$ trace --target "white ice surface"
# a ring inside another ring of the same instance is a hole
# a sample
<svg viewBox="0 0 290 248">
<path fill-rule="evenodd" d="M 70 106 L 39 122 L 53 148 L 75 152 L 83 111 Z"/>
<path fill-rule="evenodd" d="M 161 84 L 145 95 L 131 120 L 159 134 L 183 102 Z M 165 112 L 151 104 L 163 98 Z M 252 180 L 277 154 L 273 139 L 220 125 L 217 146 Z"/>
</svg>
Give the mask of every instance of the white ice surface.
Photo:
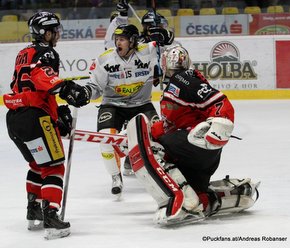
<svg viewBox="0 0 290 248">
<path fill-rule="evenodd" d="M 159 248 L 168 247 L 172 248 L 225 247 L 275 247 L 279 248 L 290 247 L 290 129 L 290 100 L 253 100 L 249 101 L 233 101 L 236 111 L 236 123 L 234 135 L 242 137 L 242 141 L 232 139 L 224 149 L 220 166 L 212 180 L 222 179 L 226 175 L 239 178 L 250 177 L 256 181 L 261 181 L 260 190 L 260 197 L 255 206 L 244 213 L 231 216 L 210 219 L 198 224 L 177 228 L 162 229 L 153 225 L 152 219 L 156 207 L 155 203 L 135 178 L 124 177 L 124 193 L 121 201 L 114 201 L 110 193 L 111 180 L 105 169 L 100 156 L 99 145 L 93 143 L 75 142 L 70 179 L 66 214 L 66 218 L 71 224 L 71 235 L 67 238 L 47 241 L 43 239 L 43 231 L 31 232 L 26 229 L 26 203 L 25 180 L 28 167 L 22 156 L 7 135 L 5 120 L 6 109 L 1 105 L 0 110 L 0 200 L 0 248 L 58 248 L 62 247 L 73 248 Z M 96 121 L 97 109 L 93 103 L 79 110 L 77 128 L 94 131 L 96 127 Z M 260 241 L 203 241 L 204 237 L 215 239 L 240 237 L 248 239 L 260 239 Z M 270 237 L 284 237 L 287 241 L 261 241 L 263 236 Z M 69 141 L 63 141 L 67 151 Z"/>
</svg>

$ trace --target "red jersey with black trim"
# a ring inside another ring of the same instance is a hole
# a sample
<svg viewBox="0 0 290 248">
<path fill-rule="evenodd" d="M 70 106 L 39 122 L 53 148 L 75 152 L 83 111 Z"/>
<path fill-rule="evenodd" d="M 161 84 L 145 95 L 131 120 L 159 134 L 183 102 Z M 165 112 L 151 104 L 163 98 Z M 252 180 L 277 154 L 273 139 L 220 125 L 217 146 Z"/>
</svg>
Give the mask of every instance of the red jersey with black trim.
<svg viewBox="0 0 290 248">
<path fill-rule="evenodd" d="M 33 43 L 19 52 L 16 58 L 15 64 L 15 68 L 13 76 L 13 80 L 10 86 L 14 94 L 9 94 L 5 95 L 4 103 L 6 101 L 5 105 L 10 109 L 10 102 L 13 110 L 19 107 L 23 107 L 27 106 L 40 108 L 44 110 L 55 120 L 57 119 L 57 108 L 58 106 L 54 95 L 58 92 L 64 81 L 58 77 L 60 60 L 57 52 L 51 46 L 41 43 Z"/>
<path fill-rule="evenodd" d="M 175 73 L 171 78 L 165 89 L 160 103 L 161 107 L 161 114 L 164 125 L 164 131 L 166 132 L 178 129 L 191 129 L 201 122 L 205 121 L 208 117 L 223 117 L 229 119 L 234 123 L 234 108 L 226 96 L 221 92 L 213 88 L 202 74 L 197 70 L 190 69 L 182 72 Z"/>
</svg>

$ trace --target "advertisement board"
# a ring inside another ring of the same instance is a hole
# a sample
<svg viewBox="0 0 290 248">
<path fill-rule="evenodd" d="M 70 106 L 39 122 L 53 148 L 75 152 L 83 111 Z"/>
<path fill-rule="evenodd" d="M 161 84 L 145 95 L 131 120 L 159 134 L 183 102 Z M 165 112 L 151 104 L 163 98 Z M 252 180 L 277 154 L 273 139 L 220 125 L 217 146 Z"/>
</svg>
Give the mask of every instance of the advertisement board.
<svg viewBox="0 0 290 248">
<path fill-rule="evenodd" d="M 260 36 L 253 37 L 212 37 L 211 39 L 201 37 L 193 39 L 183 39 L 181 44 L 189 50 L 194 68 L 200 70 L 209 80 L 214 87 L 220 90 L 249 90 L 274 89 L 276 86 L 275 73 L 275 67 L 273 66 L 274 46 L 273 38 Z"/>
<path fill-rule="evenodd" d="M 189 52 L 192 62 L 192 66 L 202 72 L 208 79 L 212 86 L 222 91 L 249 92 L 266 90 L 269 91 L 279 89 L 290 89 L 290 74 L 288 69 L 290 62 L 290 49 L 289 51 L 290 40 L 290 36 L 268 36 L 235 36 L 231 37 L 227 36 L 215 37 L 176 38 Z M 84 40 L 82 41 L 60 41 L 57 45 L 56 49 L 60 55 L 60 77 L 64 78 L 76 76 L 88 76 L 88 70 L 93 60 L 104 51 L 104 40 Z M 13 44 L 0 44 L 0 55 L 2 59 L 0 61 L 0 95 L 10 91 L 10 85 L 12 78 L 14 67 L 15 58 L 18 52 L 29 43 L 15 43 Z M 159 86 L 153 90 L 160 93 Z M 80 83 L 86 83 L 86 80 Z"/>
<path fill-rule="evenodd" d="M 179 26 L 180 32 L 180 36 L 214 36 L 237 35 L 244 35 L 248 34 L 248 15 L 215 15 L 211 16 L 182 16 L 179 23 L 180 27 Z"/>
<path fill-rule="evenodd" d="M 290 41 L 288 40 L 278 40 L 280 41 L 276 41 L 275 46 L 276 44 L 276 64 L 277 84 L 277 88 L 290 88 L 290 69 L 289 71 L 290 59 L 289 53 Z"/>
<path fill-rule="evenodd" d="M 290 13 L 280 13 L 272 14 L 264 13 L 262 14 L 258 14 L 248 15 L 250 16 L 249 25 L 249 34 L 254 35 L 274 35 L 272 34 L 281 35 L 285 35 L 290 34 Z"/>
<path fill-rule="evenodd" d="M 106 31 L 109 25 L 109 19 L 95 19 L 93 20 L 62 20 L 61 22 L 63 27 L 61 35 L 61 40 L 84 40 L 99 39 L 103 39 L 106 33 Z M 27 42 L 31 41 L 31 37 L 28 29 L 27 22 L 22 21 L 18 22 L 0 22 L 0 42 Z"/>
</svg>

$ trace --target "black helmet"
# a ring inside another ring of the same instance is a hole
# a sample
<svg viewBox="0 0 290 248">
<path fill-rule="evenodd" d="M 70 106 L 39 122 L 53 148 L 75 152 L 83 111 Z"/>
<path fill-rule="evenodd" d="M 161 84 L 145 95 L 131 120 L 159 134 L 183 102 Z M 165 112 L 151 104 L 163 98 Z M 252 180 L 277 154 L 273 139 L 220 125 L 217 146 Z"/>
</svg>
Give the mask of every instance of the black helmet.
<svg viewBox="0 0 290 248">
<path fill-rule="evenodd" d="M 61 25 L 60 22 L 59 18 L 54 14 L 49 12 L 38 12 L 29 19 L 28 22 L 29 30 L 35 40 L 42 40 L 45 33 L 48 30 L 56 32 Z"/>
<path fill-rule="evenodd" d="M 139 34 L 138 28 L 134 25 L 130 24 L 121 24 L 115 29 L 114 34 L 116 36 L 123 36 L 127 38 L 133 46 L 134 47 L 136 47 L 138 42 Z"/>
<path fill-rule="evenodd" d="M 156 15 L 155 12 L 153 10 L 149 10 L 142 18 L 141 23 L 143 25 L 154 26 L 158 26 L 162 23 L 162 19 L 165 19 L 164 16 L 163 16 L 156 12 Z"/>
</svg>

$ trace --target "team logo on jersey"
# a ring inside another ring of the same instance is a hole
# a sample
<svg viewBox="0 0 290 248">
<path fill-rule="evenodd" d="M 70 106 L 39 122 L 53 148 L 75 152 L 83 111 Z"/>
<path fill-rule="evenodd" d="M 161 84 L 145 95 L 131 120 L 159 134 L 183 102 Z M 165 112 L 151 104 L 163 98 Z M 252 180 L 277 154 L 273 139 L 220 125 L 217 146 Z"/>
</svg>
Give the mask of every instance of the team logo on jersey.
<svg viewBox="0 0 290 248">
<path fill-rule="evenodd" d="M 212 91 L 212 89 L 208 87 L 208 84 L 206 83 L 202 83 L 201 85 L 200 83 L 201 89 L 198 90 L 197 93 L 199 97 L 203 99 L 204 98 L 208 95 L 208 93 Z"/>
<path fill-rule="evenodd" d="M 108 72 L 112 73 L 115 72 L 120 71 L 120 64 L 115 65 L 111 65 L 107 64 L 104 66 L 104 69 Z"/>
<path fill-rule="evenodd" d="M 140 89 L 144 84 L 144 82 L 136 82 L 138 83 L 129 84 L 131 85 L 123 84 L 115 87 L 115 92 L 120 95 L 125 96 L 129 96 L 139 91 Z"/>
<path fill-rule="evenodd" d="M 168 92 L 172 93 L 174 96 L 179 97 L 180 92 L 180 88 L 172 84 L 170 84 L 168 90 Z"/>
<path fill-rule="evenodd" d="M 141 63 L 143 62 L 139 59 L 140 60 L 135 60 L 135 66 L 137 66 L 137 69 L 141 69 L 140 68 L 144 69 L 148 69 L 150 64 L 150 61 L 146 63 Z"/>
</svg>

